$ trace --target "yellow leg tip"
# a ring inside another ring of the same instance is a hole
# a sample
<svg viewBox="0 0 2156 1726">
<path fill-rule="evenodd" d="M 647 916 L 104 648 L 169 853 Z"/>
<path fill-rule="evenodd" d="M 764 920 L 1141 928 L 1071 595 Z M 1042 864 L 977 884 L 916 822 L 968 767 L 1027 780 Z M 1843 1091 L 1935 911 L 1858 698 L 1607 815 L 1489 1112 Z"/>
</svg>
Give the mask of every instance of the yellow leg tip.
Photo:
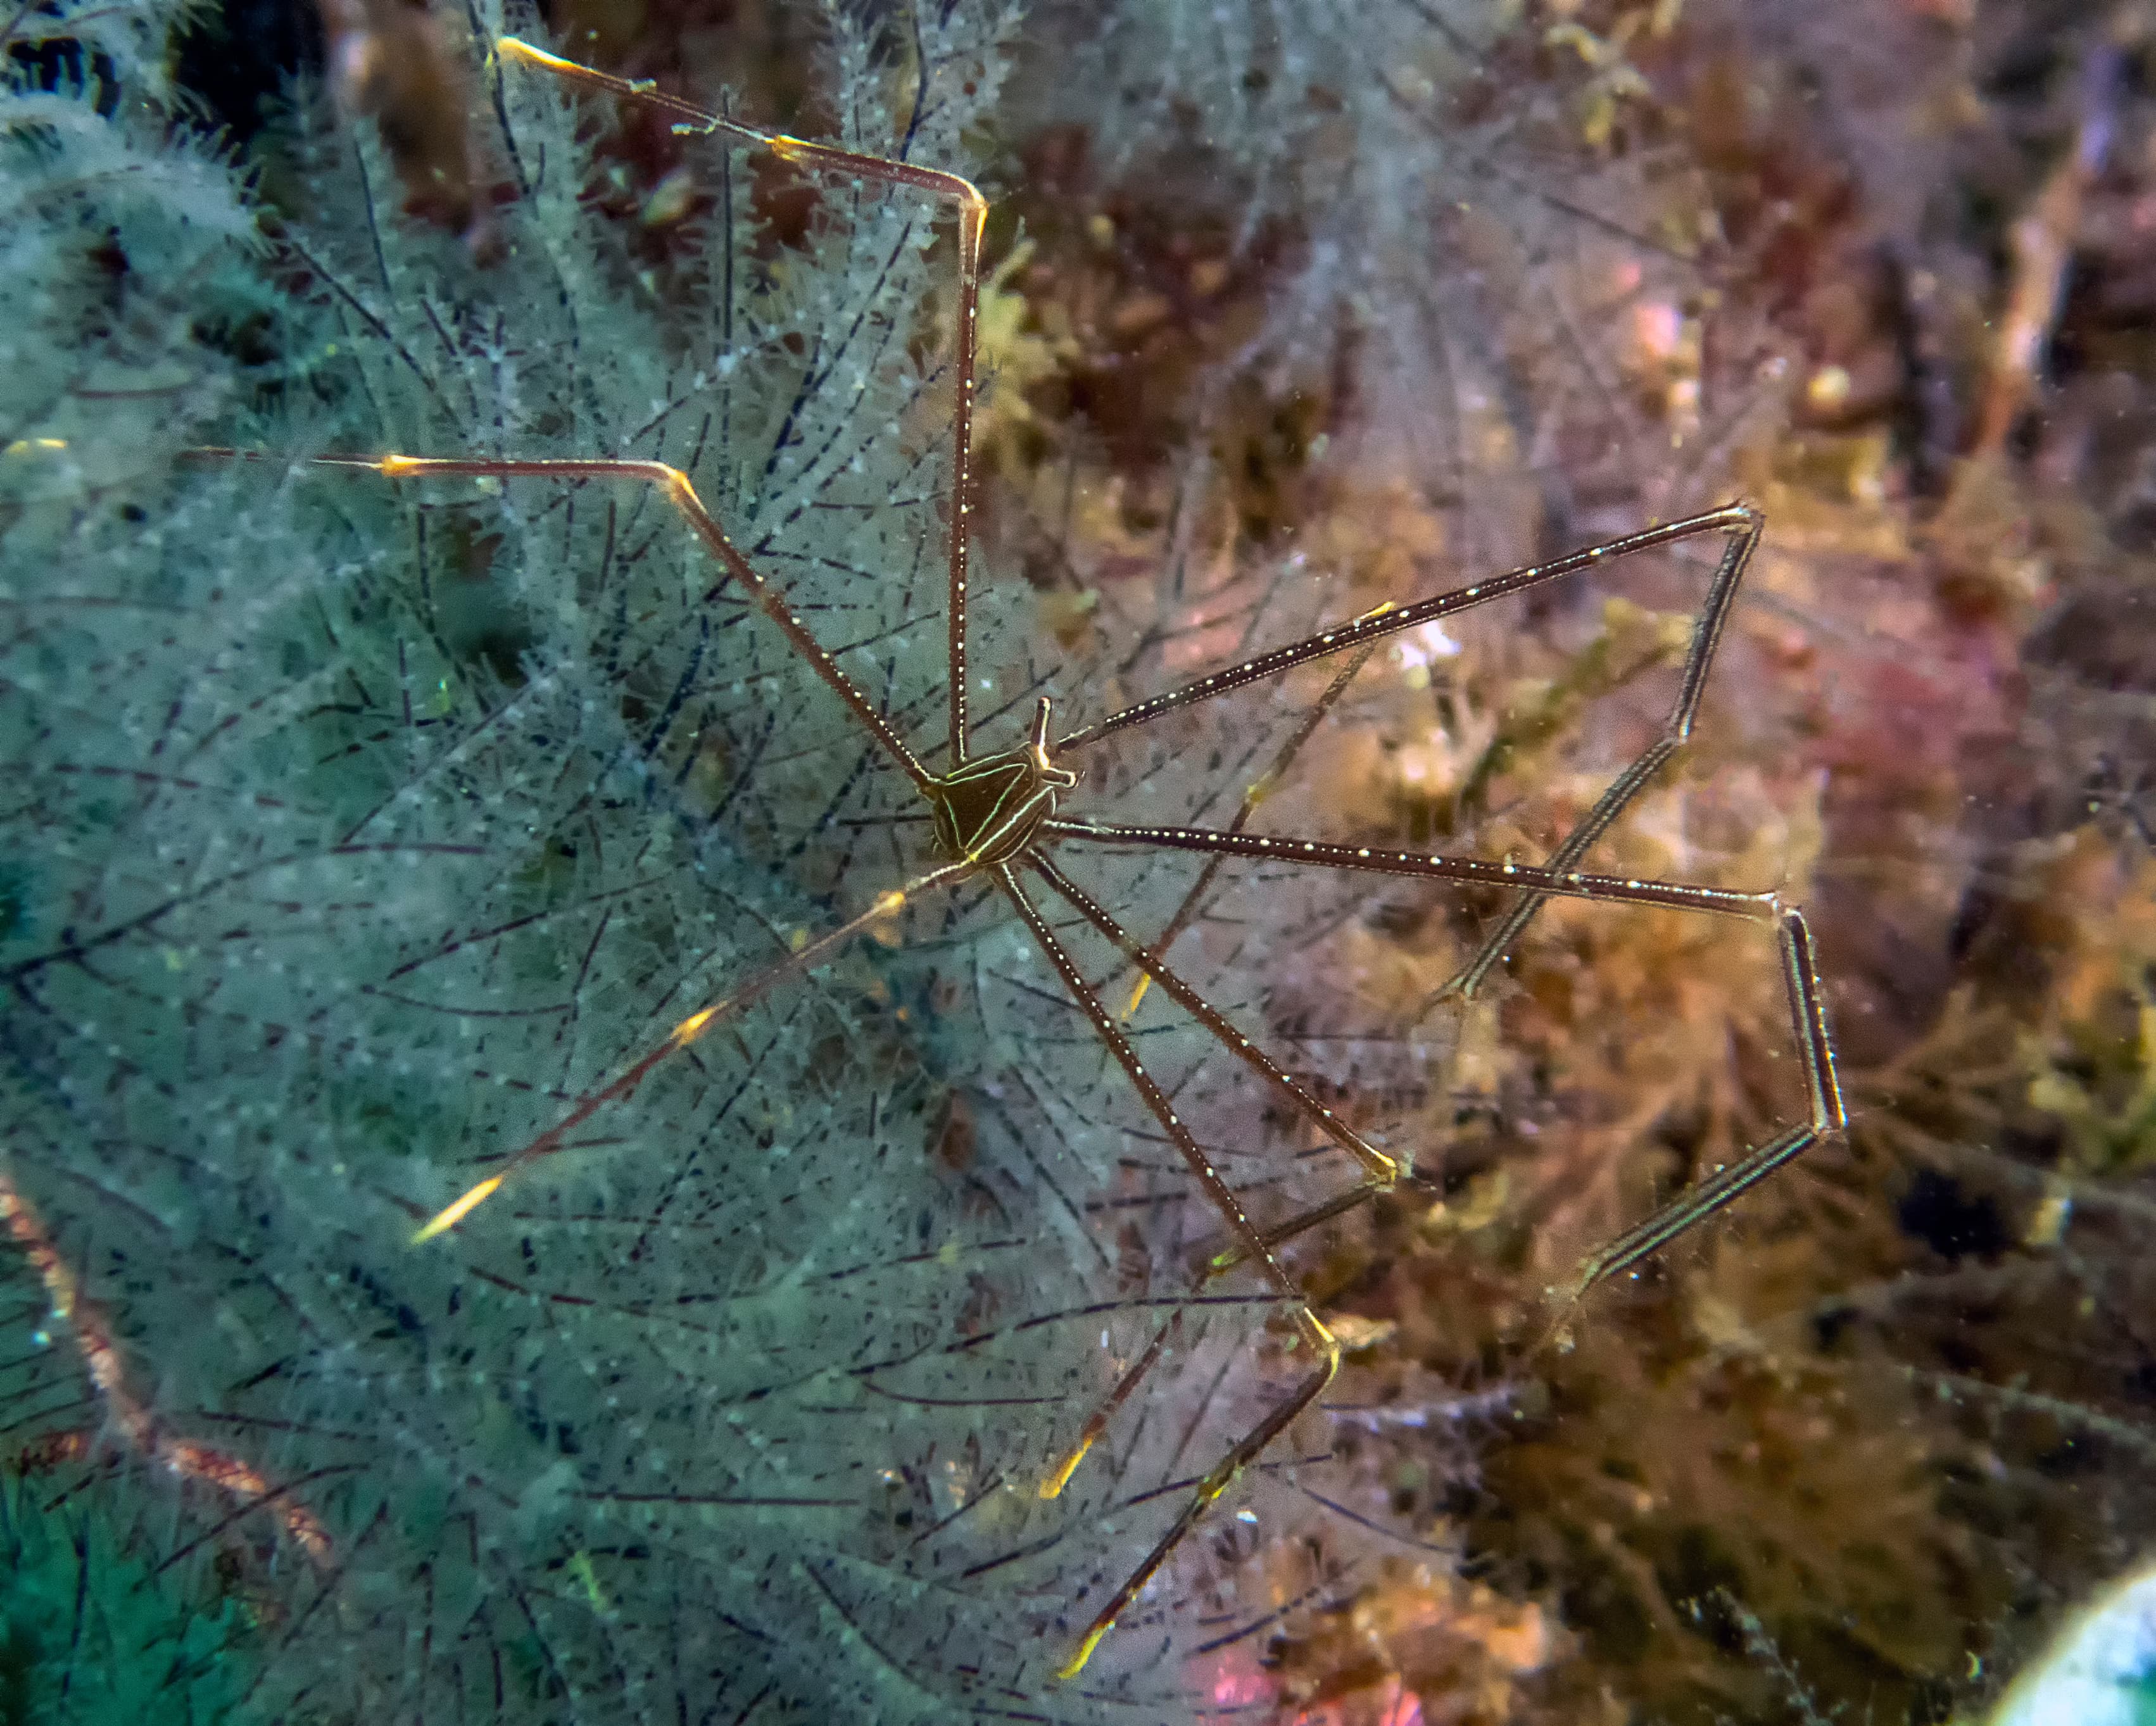
<svg viewBox="0 0 2156 1726">
<path fill-rule="evenodd" d="M 1088 1631 L 1069 1660 L 1056 1670 L 1055 1676 L 1058 1681 L 1067 1681 L 1075 1677 L 1081 1672 L 1112 1625 L 1111 1621 L 1096 1625 Z"/>
<path fill-rule="evenodd" d="M 497 38 L 495 45 L 497 54 L 509 59 L 545 68 L 556 68 L 571 64 L 553 54 L 511 36 L 504 35 Z"/>
<path fill-rule="evenodd" d="M 480 1183 L 421 1227 L 411 1238 L 410 1246 L 418 1246 L 449 1231 L 499 1189 L 503 1178 L 496 1175 Z"/>
<path fill-rule="evenodd" d="M 1142 973 L 1137 980 L 1128 1000 L 1120 1017 L 1127 1022 L 1136 1014 L 1147 993 L 1151 983 L 1150 974 Z"/>
<path fill-rule="evenodd" d="M 696 1039 L 716 1015 L 717 1009 L 714 1007 L 703 1009 L 680 1022 L 670 1034 L 670 1040 L 676 1048 L 685 1046 Z"/>
<path fill-rule="evenodd" d="M 1042 1482 L 1039 1490 L 1039 1497 L 1045 1502 L 1056 1498 L 1066 1487 L 1090 1450 L 1093 1440 L 1089 1436 Z"/>
</svg>

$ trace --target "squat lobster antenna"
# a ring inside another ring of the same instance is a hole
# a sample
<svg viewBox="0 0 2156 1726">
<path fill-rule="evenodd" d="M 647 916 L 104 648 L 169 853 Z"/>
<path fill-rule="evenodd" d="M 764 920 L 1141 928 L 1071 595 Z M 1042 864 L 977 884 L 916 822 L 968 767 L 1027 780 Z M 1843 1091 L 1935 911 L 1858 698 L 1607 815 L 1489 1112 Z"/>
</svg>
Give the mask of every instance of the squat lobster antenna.
<svg viewBox="0 0 2156 1726">
<path fill-rule="evenodd" d="M 243 1457 L 177 1435 L 130 1385 L 121 1341 L 103 1310 L 85 1293 L 80 1278 L 61 1251 L 35 1205 L 16 1183 L 0 1148 L 0 1239 L 12 1240 L 44 1283 L 51 1316 L 73 1331 L 85 1370 L 103 1407 L 105 1433 L 92 1428 L 52 1435 L 30 1455 L 44 1462 L 87 1456 L 114 1439 L 140 1460 L 183 1481 L 201 1482 L 238 1502 L 233 1516 L 267 1509 L 320 1570 L 332 1570 L 337 1564 L 336 1549 L 325 1525 L 298 1494 L 311 1480 L 275 1485 Z"/>
</svg>

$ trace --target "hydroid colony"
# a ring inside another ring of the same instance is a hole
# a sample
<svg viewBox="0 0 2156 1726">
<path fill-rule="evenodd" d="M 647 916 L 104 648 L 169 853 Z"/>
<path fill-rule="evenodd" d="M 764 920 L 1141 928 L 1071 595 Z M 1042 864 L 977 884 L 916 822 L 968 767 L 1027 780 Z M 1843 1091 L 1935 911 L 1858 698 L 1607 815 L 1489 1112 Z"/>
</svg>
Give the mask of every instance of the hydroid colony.
<svg viewBox="0 0 2156 1726">
<path fill-rule="evenodd" d="M 1188 1481 L 1248 1429 L 1297 1365 L 1264 1336 L 1265 1302 L 1224 1290 L 1070 1497 L 1034 1490 L 1193 1261 L 1223 1244 L 1055 980 L 987 912 L 916 910 L 834 967 L 655 1072 L 613 1121 L 414 1253 L 402 1243 L 439 1206 L 709 998 L 905 877 L 906 800 L 663 508 L 634 495 L 178 469 L 182 446 L 597 453 L 672 460 L 906 734 L 932 744 L 943 692 L 941 588 L 949 275 L 926 210 L 846 187 L 806 197 L 767 167 L 683 146 L 684 176 L 637 208 L 617 158 L 592 154 L 616 117 L 457 52 L 477 181 L 459 239 L 399 216 L 409 178 L 361 126 L 299 127 L 265 228 L 223 167 L 166 126 L 157 9 L 15 20 L 6 295 L 9 1384 L 25 1477 L 111 1520 L 211 1611 L 254 1703 L 495 1716 L 1182 1718 L 1480 1640 L 1507 1673 L 1617 1672 L 1684 1695 L 1718 1626 L 1716 1589 L 1760 1588 L 1821 1544 L 1774 1518 L 1822 1483 L 1900 1482 L 1886 1522 L 1897 1551 L 1933 1549 L 1930 1511 L 1892 1445 L 1729 1315 L 1725 1287 L 1803 1282 L 1835 1215 L 1775 1200 L 1780 1229 L 1582 1332 L 1558 1412 L 1491 1440 L 1496 1501 L 1456 1492 L 1458 1441 L 1417 1439 L 1413 1479 L 1386 1435 L 1445 1428 L 1462 1359 L 1512 1373 L 1522 1299 L 1645 1207 L 1656 1177 L 1751 1139 L 1788 1062 L 1755 1046 L 1779 1009 L 1750 935 L 1581 908 L 1502 999 L 1502 1018 L 1402 1031 L 1494 912 L 1430 916 L 1285 873 L 1219 886 L 1183 962 L 1221 1004 L 1294 1040 L 1301 1062 L 1423 1158 L 1430 1188 L 1304 1266 L 1371 1338 L 1331 1420 L 1306 1421 L 1111 1641 L 1081 1688 L 1045 1681 Z M 1061 334 L 1032 425 L 996 435 L 1087 462 L 1215 317 L 1208 351 L 1268 362 L 1289 406 L 1212 373 L 1194 400 L 1215 460 L 1111 462 L 1121 498 L 1059 493 L 1055 463 L 988 523 L 1005 570 L 977 592 L 977 704 L 1016 740 L 1038 692 L 1072 726 L 1190 670 L 1403 595 L 1423 562 L 1484 568 L 1712 500 L 1688 486 L 1778 398 L 1685 261 L 1710 242 L 1702 187 L 1627 152 L 1571 209 L 1495 194 L 1419 228 L 1420 146 L 1464 119 L 1468 187 L 1550 110 L 1491 106 L 1519 39 L 1423 28 L 1424 8 L 1370 14 L 1388 42 L 1421 42 L 1412 82 L 1364 103 L 1374 59 L 1315 7 L 1229 50 L 1157 58 L 1189 99 L 1141 124 L 1085 121 L 1161 175 L 1162 203 L 1201 222 L 1209 159 L 1254 219 L 1179 254 L 1133 208 L 1059 247 L 1054 208 L 1029 208 L 1056 311 L 1081 304 L 1079 258 L 1159 244 L 1173 308 L 1150 325 L 1121 281 L 1111 344 Z M 1365 837 L 1539 853 L 1619 752 L 1558 741 L 1599 701 L 1622 732 L 1637 669 L 1670 664 L 1668 620 L 1595 603 L 1539 619 L 1532 641 L 1416 639 L 1417 662 L 1374 665 L 1266 812 L 1286 830 L 1362 796 Z M 1721 709 L 1717 785 L 1689 783 L 1622 837 L 1628 868 L 1719 846 L 1732 880 L 1800 879 L 1822 844 L 1810 756 L 1775 750 L 1809 726 L 1835 736 L 1803 627 L 1743 643 L 1746 701 Z M 1014 13 L 924 18 L 918 41 L 834 18 L 815 134 L 978 172 Z M 1270 1215 L 1339 1183 L 1155 998 L 1132 1022 L 1179 1105 Z M 1121 819 L 1219 824 L 1323 681 L 1166 737 L 1100 770 Z M 1469 1505 L 1476 1539 L 1524 1507 L 1509 1603 L 1453 1580 L 1434 1510 Z M 1603 58 L 1584 108 L 1621 137 L 1643 100 L 1587 15 L 1551 51 Z M 1116 865 L 1101 896 L 1157 927 L 1194 871 Z M 1691 1467 L 1763 1434 L 1784 1495 Z M 1139 362 L 1090 408 L 1047 404 L 1120 342 Z M 1686 1477 L 1775 1538 L 1731 1559 L 1713 1503 L 1671 1497 Z M 1545 1374 L 1468 1400 L 1493 1415 L 1532 1413 Z M 987 168 L 993 196 L 1052 182 L 1034 155 Z M 1674 614 L 1697 601 L 1682 571 L 1634 595 Z M 1764 458 L 1749 471 L 1794 520 L 1802 490 Z M 1813 606 L 1806 570 L 1765 570 L 1780 604 Z M 1876 1573 L 1835 1549 L 1836 1600 Z"/>
</svg>

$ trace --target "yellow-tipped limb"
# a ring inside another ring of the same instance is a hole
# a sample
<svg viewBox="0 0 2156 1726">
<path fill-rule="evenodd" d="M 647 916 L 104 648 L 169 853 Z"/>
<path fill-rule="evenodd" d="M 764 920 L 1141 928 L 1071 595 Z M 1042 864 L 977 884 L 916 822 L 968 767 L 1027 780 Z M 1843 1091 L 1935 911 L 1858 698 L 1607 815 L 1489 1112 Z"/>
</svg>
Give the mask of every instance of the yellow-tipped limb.
<svg viewBox="0 0 2156 1726">
<path fill-rule="evenodd" d="M 1067 1681 L 1077 1676 L 1083 1669 L 1101 1642 L 1113 1626 L 1111 1621 L 1096 1625 L 1089 1630 L 1069 1660 L 1056 1670 L 1055 1677 L 1060 1681 Z"/>
<path fill-rule="evenodd" d="M 676 1024 L 665 1040 L 624 1070 L 604 1086 L 585 1095 L 561 1120 L 520 1152 L 501 1172 L 481 1181 L 423 1225 L 410 1240 L 415 1247 L 446 1233 L 501 1189 L 508 1177 L 561 1147 L 568 1134 L 605 1106 L 631 1095 L 658 1064 L 693 1043 L 708 1030 L 759 999 L 782 979 L 802 973 L 850 937 L 903 909 L 913 893 L 958 877 L 963 871 L 955 866 L 946 866 L 901 888 L 887 890 L 861 915 L 814 939 L 797 941 L 789 958 L 771 968 L 732 995 L 696 1011 Z"/>
<path fill-rule="evenodd" d="M 432 1218 L 411 1236 L 409 1244 L 415 1247 L 449 1231 L 502 1186 L 504 1177 L 497 1175 L 484 1179 Z"/>
<path fill-rule="evenodd" d="M 561 74 L 572 76 L 588 72 L 588 69 L 555 55 L 514 37 L 504 35 L 497 38 L 494 45 L 496 55 Z"/>
<path fill-rule="evenodd" d="M 1089 1434 L 1043 1482 L 1039 1487 L 1039 1497 L 1045 1501 L 1052 1501 L 1061 1494 L 1091 1448 L 1094 1438 Z"/>
</svg>

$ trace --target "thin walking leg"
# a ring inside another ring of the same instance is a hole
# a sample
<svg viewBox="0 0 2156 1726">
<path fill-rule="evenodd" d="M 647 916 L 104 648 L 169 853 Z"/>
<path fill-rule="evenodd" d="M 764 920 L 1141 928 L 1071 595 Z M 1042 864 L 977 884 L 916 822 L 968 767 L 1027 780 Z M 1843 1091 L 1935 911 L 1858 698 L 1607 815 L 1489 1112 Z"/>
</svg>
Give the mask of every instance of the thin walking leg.
<svg viewBox="0 0 2156 1726">
<path fill-rule="evenodd" d="M 1252 1256 L 1252 1240 L 1269 1250 L 1396 1185 L 1402 1172 L 1398 1160 L 1375 1148 L 1235 1027 L 1160 958 L 1158 948 L 1147 950 L 1037 848 L 1024 853 L 1024 860 L 1060 896 L 1078 911 L 1193 1017 L 1224 1050 L 1272 1086 L 1288 1103 L 1362 1164 L 1367 1177 L 1356 1185 L 1281 1223 L 1261 1230 L 1238 1231 L 1237 1245 L 1214 1256 L 1197 1277 L 1192 1292 Z M 1115 1415 L 1157 1364 L 1181 1317 L 1179 1311 L 1162 1324 L 1148 1348 L 1090 1417 L 1071 1449 L 1044 1480 L 1040 1495 L 1049 1499 L 1059 1495 Z"/>
<path fill-rule="evenodd" d="M 1757 511 L 1740 502 L 1566 554 L 1544 564 L 1527 566 L 1476 583 L 1386 611 L 1372 613 L 1132 705 L 1062 738 L 1055 746 L 1059 755 L 1090 746 L 1116 732 L 1146 723 L 1178 708 L 1201 703 L 1330 655 L 1355 649 L 1411 628 L 1461 613 L 1630 556 L 1715 533 L 1758 535 L 1764 522 Z"/>
<path fill-rule="evenodd" d="M 1168 1555 L 1248 1463 L 1323 1391 L 1338 1368 L 1339 1347 L 1242 1210 L 1238 1200 L 1138 1057 L 1133 1046 L 1021 886 L 1009 863 L 994 865 L 998 881 L 1107 1049 L 1185 1160 L 1250 1257 L 1291 1307 L 1299 1333 L 1317 1358 L 1317 1364 L 1288 1398 L 1275 1407 L 1254 1431 L 1238 1441 L 1199 1485 L 1169 1529 L 1096 1616 L 1058 1676 L 1067 1679 L 1081 1671 L 1101 1640 L 1163 1564 Z"/>
<path fill-rule="evenodd" d="M 1820 1139 L 1841 1133 L 1847 1123 L 1810 937 L 1802 913 L 1773 891 L 1753 892 L 1336 844 L 1287 837 L 1178 828 L 1132 827 L 1055 819 L 1043 823 L 1043 831 L 1053 837 L 1103 844 L 1157 847 L 1523 890 L 1537 894 L 1717 913 L 1771 924 L 1775 929 L 1807 1095 L 1809 1118 L 1668 1205 L 1583 1262 L 1563 1297 L 1573 1301 L 1702 1221 Z"/>
<path fill-rule="evenodd" d="M 499 1171 L 481 1180 L 423 1225 L 411 1238 L 415 1246 L 449 1231 L 525 1168 L 563 1148 L 567 1136 L 603 1108 L 632 1094 L 656 1066 L 752 1005 L 783 981 L 814 970 L 830 959 L 845 942 L 901 909 L 908 900 L 937 887 L 952 884 L 975 872 L 970 864 L 952 862 L 881 895 L 867 911 L 809 942 L 784 960 L 754 977 L 733 993 L 708 1004 L 680 1022 L 665 1040 L 608 1083 L 580 1097 L 562 1119 L 513 1154 Z"/>
<path fill-rule="evenodd" d="M 1652 778 L 1690 737 L 1712 663 L 1738 586 L 1758 541 L 1763 524 L 1758 515 L 1745 511 L 1746 520 L 1728 528 L 1731 536 L 1693 628 L 1676 695 L 1661 734 L 1614 781 L 1544 866 L 1560 873 L 1573 870 Z M 1521 896 L 1466 966 L 1424 1003 L 1424 1012 L 1453 994 L 1470 998 L 1522 935 L 1548 895 L 1533 891 Z"/>
<path fill-rule="evenodd" d="M 1246 787 L 1237 811 L 1226 830 L 1241 832 L 1260 803 L 1273 792 L 1289 771 L 1294 759 L 1377 650 L 1377 642 L 1364 646 L 1337 672 L 1279 749 L 1267 768 Z M 1148 950 L 1154 957 L 1164 957 L 1194 917 L 1224 860 L 1217 855 L 1209 858 L 1161 934 L 1151 944 Z M 1150 973 L 1142 970 L 1122 1015 L 1127 1021 L 1138 1009 L 1151 980 Z M 1394 609 L 1389 601 L 1363 615 L 1375 618 Z"/>
<path fill-rule="evenodd" d="M 501 37 L 495 46 L 501 56 L 564 80 L 650 105 L 678 117 L 678 133 L 721 136 L 767 148 L 783 162 L 836 179 L 865 179 L 927 193 L 957 206 L 958 297 L 952 449 L 952 502 L 947 572 L 950 762 L 953 769 L 968 760 L 967 601 L 973 483 L 971 438 L 978 358 L 978 307 L 981 242 L 988 203 L 978 187 L 962 176 L 750 126 L 663 93 L 646 81 L 624 80 L 570 61 L 511 37 Z"/>
<path fill-rule="evenodd" d="M 1792 907 L 1784 913 L 1779 929 L 1782 965 L 1806 1082 L 1810 1117 L 1730 1166 L 1716 1172 L 1587 1257 L 1558 1296 L 1566 1307 L 1574 1304 L 1594 1287 L 1635 1265 L 1748 1189 L 1822 1138 L 1843 1132 L 1846 1124 L 1808 927 L 1799 912 Z"/>
<path fill-rule="evenodd" d="M 373 471 L 391 478 L 470 477 L 633 481 L 658 488 L 677 509 L 698 536 L 822 681 L 834 691 L 891 759 L 921 787 L 927 788 L 933 778 L 891 726 L 793 610 L 783 589 L 753 568 L 705 507 L 685 472 L 662 462 L 629 460 L 435 458 L 391 454 L 377 457 L 331 455 L 306 458 L 309 465 Z M 260 452 L 205 446 L 184 452 L 189 460 L 270 460 Z"/>
</svg>

